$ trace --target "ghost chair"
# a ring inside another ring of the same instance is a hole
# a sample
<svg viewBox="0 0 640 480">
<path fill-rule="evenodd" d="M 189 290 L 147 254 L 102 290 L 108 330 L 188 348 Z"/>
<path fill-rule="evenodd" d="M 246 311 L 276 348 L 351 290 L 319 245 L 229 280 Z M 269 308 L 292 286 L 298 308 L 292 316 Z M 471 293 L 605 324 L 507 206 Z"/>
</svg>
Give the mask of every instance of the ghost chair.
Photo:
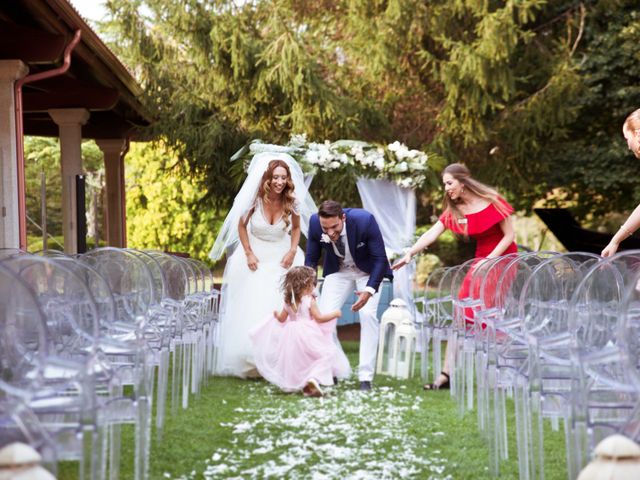
<svg viewBox="0 0 640 480">
<path fill-rule="evenodd" d="M 527 344 L 521 328 L 519 313 L 519 302 L 522 289 L 536 265 L 556 254 L 552 252 L 531 252 L 505 256 L 504 264 L 496 265 L 497 282 L 489 289 L 481 289 L 481 296 L 485 297 L 483 301 L 494 306 L 485 308 L 480 316 L 481 325 L 483 330 L 481 338 L 481 349 L 485 358 L 483 364 L 485 381 L 482 385 L 482 390 L 477 394 L 484 396 L 483 405 L 484 412 L 478 415 L 484 415 L 485 435 L 489 442 L 490 458 L 490 471 L 496 476 L 499 472 L 500 461 L 508 458 L 507 426 L 506 421 L 506 397 L 518 391 L 518 370 L 527 357 Z M 516 411 L 516 422 L 521 418 L 523 413 Z"/>
<path fill-rule="evenodd" d="M 0 263 L 0 373 L 0 403 L 10 410 L 18 401 L 28 406 L 38 417 L 42 425 L 55 440 L 56 454 L 60 459 L 79 460 L 79 478 L 86 479 L 98 478 L 103 470 L 103 436 L 98 413 L 100 402 L 96 392 L 93 372 L 89 363 L 78 357 L 64 358 L 64 354 L 75 346 L 83 343 L 81 327 L 55 314 L 50 317 L 44 312 L 43 306 L 52 310 L 52 305 L 45 305 L 45 299 L 39 297 L 15 269 L 15 264 L 8 268 L 6 260 Z M 47 282 L 41 281 L 39 287 L 43 287 Z M 32 271 L 23 276 L 29 276 Z"/>
<path fill-rule="evenodd" d="M 640 250 L 621 252 L 593 267 L 585 276 L 572 298 L 569 327 L 572 340 L 570 352 L 574 376 L 571 386 L 571 427 L 567 448 L 567 461 L 570 479 L 576 478 L 577 474 L 586 464 L 597 443 L 605 437 L 613 433 L 622 433 L 636 441 L 640 440 L 640 382 L 638 378 L 640 330 L 640 299 L 638 291 L 640 276 Z"/>
<path fill-rule="evenodd" d="M 171 374 L 170 397 L 172 414 L 176 414 L 179 403 L 186 409 L 188 405 L 190 369 L 189 370 L 190 354 L 186 345 L 188 344 L 185 309 L 185 300 L 191 293 L 192 283 L 190 279 L 192 272 L 179 257 L 162 252 L 148 251 L 147 253 L 155 258 L 163 272 L 166 283 L 165 288 L 165 297 L 162 302 L 166 309 L 172 311 L 171 322 L 165 326 L 169 329 L 170 347 L 169 353 L 172 358 L 167 358 L 167 365 L 170 366 Z M 166 395 L 169 385 L 163 385 L 164 389 L 163 395 Z"/>
<path fill-rule="evenodd" d="M 451 288 L 453 311 L 452 319 L 454 334 L 452 335 L 455 347 L 453 355 L 454 361 L 451 371 L 452 385 L 452 395 L 456 398 L 458 406 L 458 413 L 461 417 L 467 410 L 471 410 L 474 405 L 474 383 L 475 343 L 474 332 L 475 316 L 481 309 L 482 305 L 479 293 L 479 285 L 478 277 L 473 275 L 487 259 L 481 258 L 474 258 L 465 262 L 456 271 L 452 279 Z"/>
<path fill-rule="evenodd" d="M 433 325 L 439 313 L 437 303 L 438 302 L 437 293 L 438 286 L 448 267 L 436 267 L 428 276 L 421 296 L 416 298 L 414 301 L 416 309 L 416 325 L 419 331 L 421 360 L 421 378 L 424 383 L 428 382 L 430 377 L 429 372 L 429 362 L 430 344 L 433 332 Z"/>
<path fill-rule="evenodd" d="M 489 347 L 488 343 L 491 331 L 487 329 L 487 320 L 497 313 L 497 307 L 499 300 L 499 293 L 497 289 L 498 280 L 502 272 L 518 254 L 514 253 L 508 255 L 485 260 L 480 267 L 474 270 L 471 280 L 471 289 L 478 295 L 479 303 L 475 316 L 473 325 L 474 335 L 476 376 L 476 381 L 478 424 L 479 430 L 487 436 L 489 436 L 487 421 L 487 413 L 489 396 L 488 394 L 491 384 L 487 375 L 487 364 Z"/>
<path fill-rule="evenodd" d="M 520 474 L 527 478 L 545 478 L 543 418 L 550 418 L 554 429 L 558 428 L 560 419 L 564 421 L 565 433 L 569 431 L 568 419 L 571 376 L 569 318 L 571 314 L 570 300 L 588 270 L 602 259 L 598 255 L 584 252 L 570 252 L 547 259 L 535 268 L 522 289 L 520 303 L 520 318 L 528 349 L 527 359 L 518 373 L 523 386 L 522 395 L 516 398 L 517 408 L 525 414 L 517 427 L 521 429 L 518 439 L 526 444 L 519 444 L 519 450 L 528 452 L 526 470 Z"/>
<path fill-rule="evenodd" d="M 151 420 L 151 409 L 153 398 L 154 367 L 157 363 L 159 352 L 167 342 L 167 330 L 160 325 L 153 323 L 152 308 L 157 298 L 156 286 L 152 272 L 145 261 L 139 255 L 123 249 L 107 247 L 92 250 L 78 257 L 79 261 L 86 263 L 101 275 L 109 285 L 115 305 L 115 313 L 120 332 L 114 336 L 115 340 L 129 344 L 135 343 L 137 355 L 123 364 L 130 376 L 122 380 L 124 384 L 133 386 L 137 409 L 133 421 L 136 429 L 135 478 L 148 478 Z"/>
</svg>

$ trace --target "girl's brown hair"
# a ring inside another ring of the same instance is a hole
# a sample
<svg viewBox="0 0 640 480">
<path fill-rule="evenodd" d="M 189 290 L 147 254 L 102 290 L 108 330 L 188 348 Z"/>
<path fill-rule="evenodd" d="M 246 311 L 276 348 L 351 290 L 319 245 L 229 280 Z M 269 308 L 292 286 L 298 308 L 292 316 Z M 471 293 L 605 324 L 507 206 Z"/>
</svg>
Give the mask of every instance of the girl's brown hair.
<svg viewBox="0 0 640 480">
<path fill-rule="evenodd" d="M 294 209 L 295 196 L 294 194 L 295 186 L 291 178 L 291 173 L 288 165 L 285 161 L 276 159 L 269 162 L 268 166 L 263 175 L 257 195 L 258 198 L 261 198 L 264 203 L 269 203 L 270 201 L 268 197 L 271 190 L 271 183 L 274 171 L 277 167 L 281 167 L 285 169 L 287 173 L 287 178 L 285 186 L 281 194 L 281 197 L 283 205 L 283 217 L 285 224 L 285 229 L 288 229 L 291 223 L 291 215 Z"/>
<path fill-rule="evenodd" d="M 475 195 L 488 201 L 495 206 L 499 213 L 506 217 L 510 213 L 496 190 L 472 178 L 470 171 L 464 164 L 458 163 L 454 163 L 447 166 L 442 172 L 442 176 L 448 173 L 455 179 L 459 181 L 465 189 Z M 460 210 L 456 202 L 452 200 L 449 196 L 445 194 L 443 204 L 443 211 L 451 214 L 452 219 L 460 219 L 464 218 L 464 214 Z M 450 228 L 452 226 L 446 225 Z"/>
<path fill-rule="evenodd" d="M 282 282 L 281 287 L 284 294 L 284 300 L 286 304 L 292 307 L 296 310 L 304 292 L 315 285 L 316 281 L 316 272 L 313 268 L 305 266 L 297 266 L 291 268 L 285 275 Z"/>
</svg>

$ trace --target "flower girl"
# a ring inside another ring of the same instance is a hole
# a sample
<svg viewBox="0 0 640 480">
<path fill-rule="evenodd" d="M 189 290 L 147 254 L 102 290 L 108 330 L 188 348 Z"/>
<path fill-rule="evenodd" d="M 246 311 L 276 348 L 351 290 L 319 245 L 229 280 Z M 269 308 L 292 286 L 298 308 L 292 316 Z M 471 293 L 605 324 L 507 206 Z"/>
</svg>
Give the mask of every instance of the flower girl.
<svg viewBox="0 0 640 480">
<path fill-rule="evenodd" d="M 345 378 L 351 373 L 349 363 L 338 343 L 320 329 L 320 323 L 335 321 L 341 315 L 339 310 L 324 315 L 319 311 L 313 294 L 315 286 L 316 273 L 311 267 L 299 266 L 290 269 L 284 277 L 281 288 L 284 294 L 284 308 L 250 331 L 250 336 L 254 351 L 255 364 L 260 374 L 267 380 L 287 392 L 302 391 L 305 396 L 318 397 L 324 395 L 321 386 L 334 385 L 334 377 Z"/>
</svg>

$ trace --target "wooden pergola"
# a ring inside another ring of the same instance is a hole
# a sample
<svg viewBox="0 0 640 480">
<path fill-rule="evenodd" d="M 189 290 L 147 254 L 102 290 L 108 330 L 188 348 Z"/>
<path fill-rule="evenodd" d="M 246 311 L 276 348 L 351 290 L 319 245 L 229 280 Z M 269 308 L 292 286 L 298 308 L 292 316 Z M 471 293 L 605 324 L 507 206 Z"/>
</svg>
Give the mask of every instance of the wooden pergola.
<svg viewBox="0 0 640 480">
<path fill-rule="evenodd" d="M 26 244 L 26 214 L 24 210 L 24 178 L 23 135 L 60 137 L 61 153 L 63 229 L 65 252 L 77 253 L 77 207 L 75 177 L 83 174 L 80 145 L 83 139 L 94 139 L 104 154 L 106 186 L 106 240 L 109 245 L 122 247 L 126 245 L 126 230 L 124 200 L 124 159 L 130 140 L 138 128 L 149 124 L 152 120 L 140 100 L 142 90 L 128 71 L 67 0 L 17 0 L 0 4 L 0 248 L 24 248 Z"/>
</svg>

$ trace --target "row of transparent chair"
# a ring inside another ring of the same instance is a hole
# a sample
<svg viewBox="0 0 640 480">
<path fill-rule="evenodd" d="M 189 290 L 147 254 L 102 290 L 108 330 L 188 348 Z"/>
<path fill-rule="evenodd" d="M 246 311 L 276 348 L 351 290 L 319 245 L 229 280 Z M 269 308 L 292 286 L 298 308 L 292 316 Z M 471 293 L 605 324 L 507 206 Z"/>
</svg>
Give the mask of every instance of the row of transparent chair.
<svg viewBox="0 0 640 480">
<path fill-rule="evenodd" d="M 90 252 L 76 259 L 48 252 L 39 257 L 18 252 L 0 252 L 0 264 L 3 268 L 3 297 L 4 344 L 9 344 L 16 331 L 41 332 L 41 341 L 27 341 L 17 350 L 33 352 L 25 357 L 26 367 L 14 359 L 19 356 L 14 349 L 2 349 L 2 363 L 27 370 L 29 375 L 11 371 L 13 382 L 0 384 L 0 401 L 9 406 L 9 400 L 26 402 L 46 425 L 65 425 L 68 439 L 83 435 L 90 440 L 77 441 L 62 453 L 62 458 L 80 459 L 80 478 L 104 478 L 107 464 L 105 453 L 109 450 L 109 470 L 111 478 L 118 478 L 119 454 L 119 424 L 132 421 L 136 426 L 135 478 L 147 478 L 151 406 L 153 397 L 153 368 L 158 366 L 158 391 L 165 391 L 172 334 L 183 331 L 179 310 L 196 304 L 198 308 L 189 316 L 193 321 L 206 326 L 206 341 L 199 340 L 203 352 L 197 371 L 201 378 L 211 365 L 212 331 L 215 327 L 218 292 L 204 290 L 213 287 L 213 278 L 207 268 L 197 261 L 177 260 L 172 263 L 183 265 L 182 290 L 166 278 L 158 257 L 170 263 L 171 255 L 108 248 Z M 158 393 L 157 426 L 160 433 L 164 410 L 160 405 L 166 396 Z M 124 385 L 133 385 L 134 395 L 128 398 L 122 395 Z M 50 396 L 33 397 L 33 391 L 44 390 Z M 63 396 L 65 411 L 52 400 Z M 48 421 L 64 413 L 66 422 Z M 20 305 L 30 299 L 32 304 L 30 309 Z M 56 438 L 59 451 L 66 443 Z M 26 298 L 17 305 L 10 303 L 17 298 Z M 78 445 L 88 446 L 79 456 Z M 21 294 L 12 296 L 18 288 Z M 30 320 L 16 321 L 27 316 Z"/>
<path fill-rule="evenodd" d="M 461 266 L 452 285 L 454 307 L 452 343 L 455 351 L 452 394 L 457 397 L 461 413 L 473 405 L 470 372 L 475 367 L 479 429 L 490 442 L 490 471 L 498 476 L 500 461 L 508 457 L 506 429 L 505 394 L 513 391 L 516 407 L 516 426 L 520 479 L 544 478 L 543 418 L 550 419 L 555 429 L 563 422 L 566 437 L 568 478 L 574 479 L 598 440 L 606 433 L 621 432 L 636 440 L 640 429 L 638 366 L 640 303 L 638 296 L 640 252 L 624 252 L 606 261 L 595 255 L 582 253 L 558 254 L 551 252 L 532 252 L 484 262 L 481 269 L 472 270 L 475 259 Z M 474 320 L 472 335 L 467 326 L 471 316 Z M 468 295 L 459 295 L 464 283 Z"/>
</svg>

